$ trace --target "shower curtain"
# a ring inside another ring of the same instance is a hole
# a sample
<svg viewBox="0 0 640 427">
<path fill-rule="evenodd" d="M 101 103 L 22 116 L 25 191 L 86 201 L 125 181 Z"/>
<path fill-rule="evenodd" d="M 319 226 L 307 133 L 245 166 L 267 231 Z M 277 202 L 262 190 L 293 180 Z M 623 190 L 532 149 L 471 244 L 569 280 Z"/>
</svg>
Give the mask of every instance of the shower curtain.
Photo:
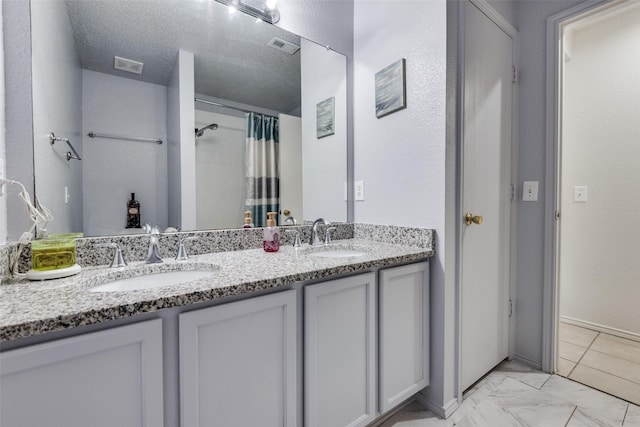
<svg viewBox="0 0 640 427">
<path fill-rule="evenodd" d="M 247 113 L 246 118 L 246 152 L 245 157 L 246 195 L 245 209 L 252 213 L 253 222 L 256 227 L 265 226 L 266 222 L 267 212 L 279 212 L 279 118 L 253 113 Z"/>
</svg>

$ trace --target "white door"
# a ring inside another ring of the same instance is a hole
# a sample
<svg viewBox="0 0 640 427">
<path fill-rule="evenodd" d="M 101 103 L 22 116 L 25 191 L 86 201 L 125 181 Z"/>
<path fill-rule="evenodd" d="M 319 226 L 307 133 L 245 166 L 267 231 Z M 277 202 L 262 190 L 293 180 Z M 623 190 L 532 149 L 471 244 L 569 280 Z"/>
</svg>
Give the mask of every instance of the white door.
<svg viewBox="0 0 640 427">
<path fill-rule="evenodd" d="M 305 287 L 305 305 L 304 309 L 305 331 L 304 341 L 305 417 L 304 427 L 365 427 L 376 417 L 376 328 L 376 282 L 374 273 L 368 273 L 346 278 L 333 280 Z"/>
<path fill-rule="evenodd" d="M 0 426 L 5 427 L 48 426 L 83 427 L 156 427 L 164 425 L 163 394 L 162 320 L 158 319 L 48 342 L 0 353 Z"/>
<path fill-rule="evenodd" d="M 297 418 L 296 391 L 296 368 L 297 328 L 296 292 L 291 290 L 183 313 L 179 316 L 181 427 L 248 427 L 252 426 L 269 427 L 295 427 Z"/>
<path fill-rule="evenodd" d="M 461 303 L 461 381 L 463 391 L 508 356 L 508 288 L 509 248 L 510 159 L 512 90 L 512 38 L 470 2 L 466 2 L 464 12 L 464 80 L 462 218 Z M 467 224 L 465 214 L 470 214 L 478 223 Z"/>
<path fill-rule="evenodd" d="M 423 262 L 404 266 L 385 269 L 380 272 L 378 314 L 379 312 L 379 410 L 382 415 L 429 385 L 429 266 L 427 262 Z"/>
</svg>

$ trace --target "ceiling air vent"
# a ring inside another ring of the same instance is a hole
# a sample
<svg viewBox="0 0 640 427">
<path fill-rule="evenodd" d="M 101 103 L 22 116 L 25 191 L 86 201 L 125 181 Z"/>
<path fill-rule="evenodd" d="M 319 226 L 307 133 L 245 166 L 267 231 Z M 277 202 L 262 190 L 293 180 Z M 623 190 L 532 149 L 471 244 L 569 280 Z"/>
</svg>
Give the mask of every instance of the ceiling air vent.
<svg viewBox="0 0 640 427">
<path fill-rule="evenodd" d="M 138 74 L 142 74 L 143 64 L 142 62 L 135 61 L 121 57 L 115 56 L 114 64 L 114 68 L 123 71 Z"/>
<path fill-rule="evenodd" d="M 291 55 L 297 52 L 300 48 L 299 46 L 281 39 L 277 37 L 273 37 L 266 45 L 273 48 L 287 53 Z"/>
</svg>

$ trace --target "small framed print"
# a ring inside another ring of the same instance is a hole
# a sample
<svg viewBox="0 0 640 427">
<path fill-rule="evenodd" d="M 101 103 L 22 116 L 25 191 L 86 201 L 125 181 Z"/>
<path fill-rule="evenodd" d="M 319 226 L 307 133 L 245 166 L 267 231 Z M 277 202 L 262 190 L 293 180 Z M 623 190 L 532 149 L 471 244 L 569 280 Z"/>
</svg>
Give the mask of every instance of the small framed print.
<svg viewBox="0 0 640 427">
<path fill-rule="evenodd" d="M 403 58 L 384 68 L 375 74 L 375 101 L 376 117 L 380 118 L 397 111 L 406 108 L 406 60 Z"/>
<path fill-rule="evenodd" d="M 334 110 L 335 100 L 334 96 L 322 101 L 317 104 L 317 137 L 318 139 L 335 134 L 335 114 Z"/>
</svg>

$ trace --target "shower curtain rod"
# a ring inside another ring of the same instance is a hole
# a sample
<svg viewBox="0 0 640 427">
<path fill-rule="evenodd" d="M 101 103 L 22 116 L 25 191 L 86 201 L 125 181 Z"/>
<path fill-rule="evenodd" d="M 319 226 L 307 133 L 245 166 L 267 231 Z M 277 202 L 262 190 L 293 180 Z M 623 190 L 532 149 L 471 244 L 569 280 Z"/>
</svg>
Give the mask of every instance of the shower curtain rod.
<svg viewBox="0 0 640 427">
<path fill-rule="evenodd" d="M 260 113 L 236 107 L 231 106 L 216 102 L 206 100 L 198 98 L 194 98 L 194 101 L 202 103 L 216 106 L 230 109 L 246 113 L 251 113 L 270 116 L 269 115 L 269 114 Z"/>
</svg>

